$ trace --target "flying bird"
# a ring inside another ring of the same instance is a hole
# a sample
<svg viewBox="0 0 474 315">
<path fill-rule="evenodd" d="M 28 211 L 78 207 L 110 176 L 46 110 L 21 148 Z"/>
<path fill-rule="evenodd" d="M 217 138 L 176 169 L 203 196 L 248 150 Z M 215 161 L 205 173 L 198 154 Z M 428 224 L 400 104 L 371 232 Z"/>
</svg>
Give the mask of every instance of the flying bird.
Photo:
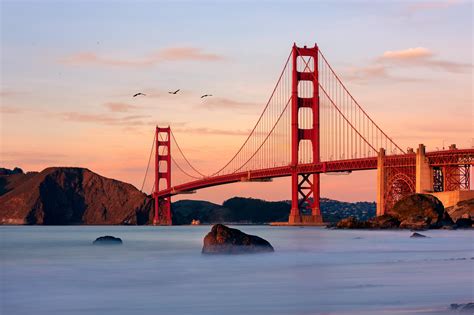
<svg viewBox="0 0 474 315">
<path fill-rule="evenodd" d="M 172 94 L 177 94 L 180 90 L 181 89 L 177 89 L 177 90 L 173 92 L 174 91 L 170 91 L 167 93 Z"/>
<path fill-rule="evenodd" d="M 140 92 L 135 94 L 132 96 L 135 97 L 142 95 L 142 96 L 146 96 L 146 94 Z"/>
<path fill-rule="evenodd" d="M 204 94 L 206 95 L 203 95 L 202 94 L 201 99 L 206 97 L 210 97 L 213 95 L 209 94 Z"/>
</svg>

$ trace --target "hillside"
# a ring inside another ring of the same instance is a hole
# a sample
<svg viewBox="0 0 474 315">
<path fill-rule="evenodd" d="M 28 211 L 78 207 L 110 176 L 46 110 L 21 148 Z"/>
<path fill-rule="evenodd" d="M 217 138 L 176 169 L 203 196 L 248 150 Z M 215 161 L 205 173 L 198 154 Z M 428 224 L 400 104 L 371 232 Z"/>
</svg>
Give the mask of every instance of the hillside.
<svg viewBox="0 0 474 315">
<path fill-rule="evenodd" d="M 173 224 L 190 224 L 193 219 L 199 220 L 203 223 L 254 223 L 283 222 L 288 220 L 290 209 L 290 201 L 275 201 L 273 202 L 250 198 L 235 197 L 225 201 L 222 205 L 212 203 L 204 201 L 192 200 L 183 200 L 172 203 Z M 374 202 L 363 202 L 351 203 L 322 198 L 321 201 L 321 210 L 325 222 L 336 222 L 345 217 L 353 216 L 360 220 L 366 220 L 375 216 L 375 209 L 376 207 Z"/>
<path fill-rule="evenodd" d="M 46 169 L 39 173 L 18 173 L 0 176 L 2 193 L 0 197 L 0 223 L 5 224 L 36 224 L 57 225 L 80 224 L 146 224 L 149 220 L 150 209 L 152 209 L 153 203 L 151 198 L 137 190 L 133 185 L 103 177 L 87 169 L 66 167 L 55 167 Z"/>
<path fill-rule="evenodd" d="M 87 169 L 66 167 L 52 167 L 39 172 L 29 172 L 25 174 L 21 169 L 9 170 L 0 168 L 0 224 L 34 224 L 57 225 L 82 224 L 150 224 L 153 212 L 154 202 L 152 198 L 137 190 L 133 185 L 101 176 Z M 287 221 L 290 209 L 290 201 L 267 201 L 250 198 L 235 197 L 227 200 L 221 205 L 205 201 L 193 200 L 182 200 L 172 203 L 173 224 L 190 224 L 193 219 L 206 223 L 266 223 L 278 221 Z M 321 198 L 321 206 L 323 217 L 326 222 L 335 222 L 352 215 L 360 220 L 366 220 L 375 215 L 375 203 L 364 202 L 350 203 Z"/>
</svg>

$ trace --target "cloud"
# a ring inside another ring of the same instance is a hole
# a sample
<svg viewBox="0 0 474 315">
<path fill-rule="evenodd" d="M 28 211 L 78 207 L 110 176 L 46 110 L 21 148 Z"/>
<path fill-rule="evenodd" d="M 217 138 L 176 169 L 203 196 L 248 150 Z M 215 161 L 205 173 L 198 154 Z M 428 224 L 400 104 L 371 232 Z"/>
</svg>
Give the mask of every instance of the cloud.
<svg viewBox="0 0 474 315">
<path fill-rule="evenodd" d="M 147 115 L 140 115 L 120 117 L 114 116 L 107 114 L 96 114 L 73 112 L 66 112 L 58 114 L 61 118 L 68 121 L 88 123 L 96 123 L 108 125 L 118 125 L 129 126 L 146 125 L 150 125 L 153 123 L 142 120 L 152 116 Z"/>
<path fill-rule="evenodd" d="M 197 105 L 197 107 L 202 108 L 213 110 L 218 109 L 236 109 L 249 108 L 256 105 L 254 103 L 244 102 L 233 100 L 226 98 L 216 97 L 213 97 L 209 98 L 205 98 L 201 104 Z"/>
<path fill-rule="evenodd" d="M 124 112 L 128 112 L 131 110 L 140 108 L 138 106 L 125 103 L 117 102 L 110 102 L 103 104 L 103 105 L 112 112 L 118 112 L 122 113 Z"/>
<path fill-rule="evenodd" d="M 170 61 L 180 61 L 184 60 L 203 61 L 219 61 L 224 59 L 223 56 L 212 53 L 204 53 L 201 49 L 194 47 L 176 47 L 172 48 L 167 48 L 162 50 L 155 55 L 155 57 Z"/>
<path fill-rule="evenodd" d="M 414 48 L 410 48 L 402 50 L 388 51 L 384 52 L 377 60 L 386 64 L 397 64 L 398 66 L 413 67 L 421 67 L 440 70 L 455 73 L 464 73 L 472 71 L 472 64 L 439 59 L 434 58 L 436 55 L 429 49 L 422 47 L 418 47 Z"/>
<path fill-rule="evenodd" d="M 409 48 L 404 50 L 392 51 L 385 51 L 381 57 L 380 58 L 380 59 L 384 60 L 398 60 L 417 59 L 429 57 L 433 57 L 433 53 L 428 49 L 423 47 L 418 47 L 414 48 Z"/>
<path fill-rule="evenodd" d="M 250 132 L 250 130 L 245 131 L 243 130 L 232 130 L 216 129 L 199 127 L 197 128 L 178 128 L 172 129 L 178 132 L 185 133 L 198 134 L 219 135 L 228 135 L 237 136 L 248 135 Z"/>
<path fill-rule="evenodd" d="M 437 1 L 425 1 L 421 2 L 413 3 L 408 6 L 407 7 L 407 11 L 411 13 L 414 13 L 419 11 L 423 11 L 441 9 L 445 9 L 463 3 L 463 1 L 457 0 L 449 0 L 441 1 L 443 0 L 439 0 Z"/>
<path fill-rule="evenodd" d="M 414 67 L 420 67 L 432 70 L 439 70 L 454 73 L 470 73 L 474 65 L 467 63 L 457 62 L 446 60 L 436 58 L 436 54 L 429 49 L 424 47 L 416 47 L 399 50 L 390 50 L 386 51 L 380 56 L 376 58 L 369 64 L 363 67 L 356 67 L 348 68 L 345 76 L 347 80 L 356 81 L 360 82 L 365 81 L 379 79 L 404 82 L 421 81 L 419 78 L 411 78 L 395 76 L 390 73 L 390 69 L 396 65 L 398 69 Z"/>
<path fill-rule="evenodd" d="M 0 108 L 0 113 L 7 114 L 18 114 L 23 112 L 23 110 L 19 108 L 10 106 L 6 106 L 2 105 Z"/>
<path fill-rule="evenodd" d="M 376 79 L 385 79 L 389 78 L 389 76 L 386 67 L 382 65 L 369 65 L 365 67 L 353 67 L 349 68 L 346 72 L 345 78 L 350 81 L 362 81 Z"/>
<path fill-rule="evenodd" d="M 163 49 L 140 58 L 130 58 L 126 59 L 107 56 L 100 56 L 93 52 L 82 52 L 71 55 L 61 59 L 60 63 L 73 66 L 90 65 L 120 67 L 148 67 L 165 62 L 188 61 L 206 61 L 211 62 L 225 60 L 223 56 L 217 54 L 206 52 L 199 48 L 193 47 L 172 47 Z"/>
</svg>

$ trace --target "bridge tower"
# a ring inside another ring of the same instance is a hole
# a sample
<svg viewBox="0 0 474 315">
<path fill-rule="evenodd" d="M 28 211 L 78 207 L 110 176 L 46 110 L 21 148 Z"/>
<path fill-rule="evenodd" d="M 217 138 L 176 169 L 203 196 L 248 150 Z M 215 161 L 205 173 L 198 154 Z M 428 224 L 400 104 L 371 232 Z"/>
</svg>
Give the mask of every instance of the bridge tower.
<svg viewBox="0 0 474 315">
<path fill-rule="evenodd" d="M 292 172 L 291 176 L 292 198 L 291 210 L 289 218 L 289 224 L 311 224 L 322 223 L 322 218 L 320 210 L 320 173 L 312 174 L 298 173 L 297 168 L 299 162 L 299 155 L 300 141 L 307 140 L 311 141 L 313 163 L 320 163 L 320 147 L 319 134 L 320 134 L 319 109 L 318 49 L 317 45 L 311 48 L 303 47 L 297 47 L 295 43 L 292 49 L 292 90 L 291 113 L 291 160 Z M 304 109 L 311 109 L 312 123 L 311 128 L 301 128 L 299 121 L 299 116 L 309 112 Z M 311 96 L 305 95 L 301 95 L 299 87 L 300 83 L 312 86 L 312 91 Z M 304 215 L 302 210 L 306 204 L 311 208 L 311 215 Z M 298 64 L 306 64 L 302 70 L 298 68 Z M 312 69 L 308 65 L 312 65 Z"/>
<path fill-rule="evenodd" d="M 156 141 L 155 146 L 156 150 L 155 155 L 155 187 L 154 191 L 155 207 L 153 222 L 154 225 L 172 225 L 171 214 L 171 196 L 159 198 L 156 193 L 163 189 L 171 189 L 171 147 L 170 145 L 171 141 L 170 134 L 171 131 L 169 126 L 165 128 L 161 128 L 157 126 L 155 136 Z"/>
</svg>

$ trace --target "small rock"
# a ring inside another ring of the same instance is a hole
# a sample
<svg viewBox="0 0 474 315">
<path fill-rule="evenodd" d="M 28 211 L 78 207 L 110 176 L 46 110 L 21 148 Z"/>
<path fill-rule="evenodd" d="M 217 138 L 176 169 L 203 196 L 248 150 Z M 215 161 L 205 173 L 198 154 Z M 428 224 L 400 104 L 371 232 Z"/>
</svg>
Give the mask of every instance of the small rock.
<svg viewBox="0 0 474 315">
<path fill-rule="evenodd" d="M 449 309 L 457 311 L 459 313 L 474 314 L 474 303 L 467 303 L 465 304 L 451 304 Z"/>
<path fill-rule="evenodd" d="M 471 228 L 473 224 L 473 222 L 471 218 L 459 218 L 456 222 L 456 226 L 459 228 Z"/>
<path fill-rule="evenodd" d="M 112 236 L 110 236 L 106 235 L 108 236 L 103 236 L 96 239 L 93 243 L 95 245 L 120 245 L 122 244 L 122 240 L 119 238 Z"/>
<path fill-rule="evenodd" d="M 230 228 L 221 224 L 215 224 L 210 231 L 204 238 L 202 252 L 204 254 L 238 254 L 249 253 L 270 252 L 275 251 L 269 242 L 257 236 L 246 234 L 237 229 Z"/>
<path fill-rule="evenodd" d="M 414 238 L 426 238 L 428 237 L 424 235 L 416 232 L 414 233 L 409 237 Z"/>
</svg>

